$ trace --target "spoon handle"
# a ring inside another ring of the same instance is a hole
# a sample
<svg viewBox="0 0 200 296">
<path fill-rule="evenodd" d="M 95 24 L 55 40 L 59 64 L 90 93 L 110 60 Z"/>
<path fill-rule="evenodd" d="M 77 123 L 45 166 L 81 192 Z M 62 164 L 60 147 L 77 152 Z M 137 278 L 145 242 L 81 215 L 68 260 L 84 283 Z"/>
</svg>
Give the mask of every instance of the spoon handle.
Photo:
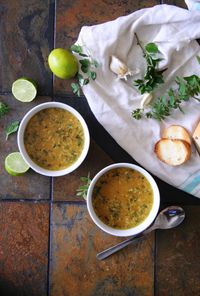
<svg viewBox="0 0 200 296">
<path fill-rule="evenodd" d="M 108 257 L 114 253 L 122 249 L 130 244 L 134 241 L 140 238 L 144 235 L 144 232 L 141 233 L 132 237 L 131 238 L 121 242 L 122 243 L 120 243 L 105 250 L 97 254 L 97 259 L 102 260 Z"/>
</svg>

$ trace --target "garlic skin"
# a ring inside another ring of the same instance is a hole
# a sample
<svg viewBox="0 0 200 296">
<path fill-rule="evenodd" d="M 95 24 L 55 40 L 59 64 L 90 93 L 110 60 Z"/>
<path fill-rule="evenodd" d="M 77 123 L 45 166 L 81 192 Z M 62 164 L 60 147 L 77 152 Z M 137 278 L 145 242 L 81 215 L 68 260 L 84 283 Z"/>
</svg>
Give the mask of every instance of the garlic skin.
<svg viewBox="0 0 200 296">
<path fill-rule="evenodd" d="M 142 109 L 149 105 L 153 98 L 153 95 L 150 93 L 144 93 L 140 104 L 140 108 Z"/>
<path fill-rule="evenodd" d="M 133 71 L 128 68 L 126 64 L 125 64 L 119 59 L 115 56 L 113 54 L 111 57 L 110 67 L 111 71 L 118 75 L 119 80 L 120 79 L 124 79 L 127 80 L 127 76 L 132 76 L 139 73 L 139 71 L 140 70 L 136 69 Z"/>
</svg>

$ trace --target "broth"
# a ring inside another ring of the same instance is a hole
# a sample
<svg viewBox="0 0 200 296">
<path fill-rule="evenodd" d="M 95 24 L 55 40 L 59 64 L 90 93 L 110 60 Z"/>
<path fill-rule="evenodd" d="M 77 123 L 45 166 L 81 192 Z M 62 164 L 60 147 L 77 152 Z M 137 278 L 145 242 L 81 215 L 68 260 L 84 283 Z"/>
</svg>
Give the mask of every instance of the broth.
<svg viewBox="0 0 200 296">
<path fill-rule="evenodd" d="M 73 164 L 77 159 L 80 155 L 82 151 L 84 143 L 84 132 L 80 122 L 72 113 L 66 110 L 59 108 L 47 108 L 42 110 L 33 116 L 28 123 L 24 135 L 24 142 L 26 150 L 31 159 L 38 165 L 43 168 L 50 170 L 61 170 L 66 168 Z"/>
<path fill-rule="evenodd" d="M 148 215 L 152 207 L 153 201 L 153 191 L 151 186 L 149 182 L 145 176 L 139 172 L 135 170 L 127 168 L 117 168 L 109 171 L 100 177 L 100 178 L 95 185 L 92 198 L 92 202 L 96 215 L 107 225 L 114 228 L 121 229 L 128 229 L 136 226 L 142 223 Z"/>
</svg>

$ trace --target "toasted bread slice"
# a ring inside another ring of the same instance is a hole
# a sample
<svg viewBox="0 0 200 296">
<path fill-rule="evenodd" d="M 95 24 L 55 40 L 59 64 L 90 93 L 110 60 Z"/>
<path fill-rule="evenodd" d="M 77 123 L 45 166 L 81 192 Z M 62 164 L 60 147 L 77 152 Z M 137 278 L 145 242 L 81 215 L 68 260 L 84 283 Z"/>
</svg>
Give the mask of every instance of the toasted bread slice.
<svg viewBox="0 0 200 296">
<path fill-rule="evenodd" d="M 187 130 L 183 127 L 179 125 L 172 125 L 170 126 L 164 130 L 162 137 L 163 138 L 174 139 L 178 139 L 186 141 L 189 144 L 191 144 L 191 139 L 190 135 Z"/>
<path fill-rule="evenodd" d="M 156 143 L 155 148 L 155 152 L 158 158 L 163 162 L 164 162 L 169 165 L 174 166 L 180 165 L 184 163 L 190 158 L 191 152 L 191 147 L 187 142 L 183 140 L 173 139 L 161 139 Z"/>
<path fill-rule="evenodd" d="M 199 153 L 200 155 L 200 122 L 199 122 L 192 136 L 193 140 L 197 150 Z"/>
</svg>

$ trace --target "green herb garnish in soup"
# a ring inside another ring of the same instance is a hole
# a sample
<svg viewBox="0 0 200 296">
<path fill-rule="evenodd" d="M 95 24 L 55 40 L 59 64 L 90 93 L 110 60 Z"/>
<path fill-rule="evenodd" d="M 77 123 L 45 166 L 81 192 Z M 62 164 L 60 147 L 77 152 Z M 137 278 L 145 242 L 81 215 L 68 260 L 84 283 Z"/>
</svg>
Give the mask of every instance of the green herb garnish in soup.
<svg viewBox="0 0 200 296">
<path fill-rule="evenodd" d="M 40 111 L 31 118 L 26 127 L 24 135 L 24 142 L 26 150 L 31 159 L 38 165 L 43 168 L 50 170 L 61 170 L 66 168 L 73 164 L 77 159 L 80 155 L 82 151 L 84 143 L 84 132 L 81 124 L 79 120 L 70 112 L 66 110 L 59 108 L 47 108 Z"/>
<path fill-rule="evenodd" d="M 153 191 L 151 186 L 149 182 L 145 176 L 139 172 L 135 170 L 127 168 L 117 168 L 109 171 L 100 177 L 95 186 L 93 191 L 92 202 L 96 215 L 107 225 L 117 229 L 128 229 L 136 226 L 142 223 L 149 214 L 152 207 L 153 201 Z"/>
</svg>

